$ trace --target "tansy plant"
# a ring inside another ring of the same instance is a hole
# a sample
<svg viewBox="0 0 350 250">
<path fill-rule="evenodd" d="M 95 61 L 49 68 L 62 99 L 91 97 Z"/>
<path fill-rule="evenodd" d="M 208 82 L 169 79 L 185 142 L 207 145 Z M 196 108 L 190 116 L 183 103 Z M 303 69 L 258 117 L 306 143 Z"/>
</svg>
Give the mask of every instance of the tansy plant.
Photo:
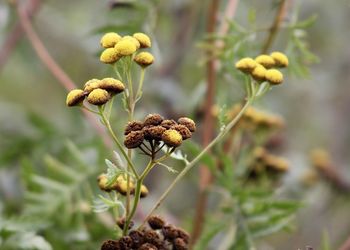
<svg viewBox="0 0 350 250">
<path fill-rule="evenodd" d="M 190 240 L 188 234 L 181 229 L 167 224 L 161 217 L 151 216 L 179 180 L 217 143 L 225 136 L 240 119 L 253 101 L 267 92 L 270 88 L 283 82 L 283 75 L 277 68 L 288 67 L 288 59 L 283 53 L 274 52 L 269 55 L 260 55 L 255 58 L 244 58 L 235 63 L 236 68 L 246 75 L 246 97 L 245 102 L 222 128 L 217 136 L 191 161 L 185 161 L 186 165 L 154 205 L 145 220 L 137 229 L 131 230 L 134 226 L 133 220 L 140 200 L 148 195 L 149 191 L 143 183 L 153 168 L 157 165 L 166 166 L 169 170 L 173 169 L 164 163 L 169 157 L 173 157 L 175 152 L 181 145 L 183 141 L 189 139 L 196 130 L 196 123 L 188 117 L 172 118 L 165 118 L 158 114 L 147 114 L 143 120 L 135 120 L 134 111 L 137 103 L 142 96 L 144 77 L 146 69 L 155 61 L 152 54 L 143 50 L 151 47 L 151 39 L 146 34 L 136 33 L 131 36 L 122 36 L 113 32 L 105 34 L 101 39 L 101 45 L 104 49 L 100 57 L 101 62 L 112 65 L 116 74 L 115 78 L 93 79 L 87 81 L 82 89 L 74 89 L 67 94 L 66 104 L 70 107 L 76 106 L 87 110 L 99 116 L 102 123 L 106 128 L 114 142 L 118 150 L 116 163 L 106 160 L 108 167 L 107 173 L 101 174 L 98 178 L 98 184 L 101 190 L 106 192 L 107 196 L 100 195 L 101 203 L 96 208 L 111 208 L 115 211 L 116 229 L 122 231 L 122 235 L 117 239 L 105 241 L 102 246 L 102 250 L 117 249 L 188 249 Z M 113 100 L 122 95 L 128 119 L 124 131 L 114 132 L 110 121 L 113 105 Z M 136 150 L 147 156 L 150 160 L 143 166 L 135 165 L 133 151 Z M 136 65 L 140 72 L 138 86 L 133 82 L 132 69 Z M 119 155 L 124 159 L 125 167 Z M 125 136 L 122 143 L 121 135 Z"/>
</svg>

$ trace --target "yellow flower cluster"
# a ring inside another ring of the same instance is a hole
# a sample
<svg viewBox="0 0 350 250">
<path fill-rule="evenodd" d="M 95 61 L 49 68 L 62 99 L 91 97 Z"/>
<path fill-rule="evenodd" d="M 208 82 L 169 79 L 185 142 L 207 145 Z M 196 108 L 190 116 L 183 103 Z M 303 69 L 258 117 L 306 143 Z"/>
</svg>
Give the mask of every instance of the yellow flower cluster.
<svg viewBox="0 0 350 250">
<path fill-rule="evenodd" d="M 100 43 L 103 48 L 105 48 L 100 57 L 100 61 L 107 64 L 113 64 L 123 57 L 129 56 L 133 56 L 138 49 L 143 48 L 151 48 L 151 39 L 146 34 L 142 33 L 136 33 L 131 36 L 121 36 L 114 32 L 109 32 L 104 35 L 101 39 Z M 134 61 L 142 67 L 146 67 L 152 64 L 154 60 L 153 55 L 148 52 L 142 52 L 134 57 Z"/>
<path fill-rule="evenodd" d="M 285 124 L 283 118 L 277 115 L 266 112 L 267 111 L 260 110 L 250 106 L 243 115 L 239 123 L 240 127 L 241 127 L 247 130 L 266 129 L 278 129 L 283 128 Z M 232 119 L 239 113 L 242 108 L 242 104 L 236 104 L 228 111 L 227 115 L 228 119 Z"/>
<path fill-rule="evenodd" d="M 268 152 L 265 148 L 261 147 L 257 147 L 254 151 L 254 157 L 253 161 L 252 170 L 250 171 L 256 175 L 266 171 L 272 174 L 283 173 L 288 171 L 289 169 L 289 164 L 287 160 L 285 158 L 274 155 Z"/>
<path fill-rule="evenodd" d="M 274 67 L 278 68 L 282 68 L 287 67 L 289 63 L 288 59 L 286 55 L 280 52 L 274 52 L 269 55 L 262 54 L 258 56 L 254 59 L 248 57 L 240 60 L 236 63 L 235 67 L 244 73 L 250 75 L 254 79 L 259 82 L 268 81 L 270 84 L 275 85 L 281 84 L 283 81 L 283 75 L 278 69 L 273 69 Z"/>
<path fill-rule="evenodd" d="M 100 189 L 107 192 L 116 191 L 124 196 L 127 195 L 128 186 L 127 179 L 122 175 L 118 176 L 118 177 L 115 182 L 110 185 L 107 185 L 108 181 L 107 175 L 106 174 L 102 174 L 97 178 L 98 184 Z M 149 193 L 148 189 L 145 185 L 141 185 L 141 198 L 146 197 Z M 135 183 L 131 180 L 129 181 L 129 185 L 130 193 L 134 195 L 135 189 Z"/>
<path fill-rule="evenodd" d="M 80 105 L 84 101 L 85 97 L 89 103 L 95 105 L 102 105 L 108 102 L 112 96 L 123 92 L 125 88 L 124 84 L 120 81 L 113 78 L 105 78 L 101 80 L 97 79 L 92 79 L 86 82 L 83 89 L 75 89 L 70 91 L 67 96 L 66 101 L 66 105 L 71 107 Z"/>
</svg>

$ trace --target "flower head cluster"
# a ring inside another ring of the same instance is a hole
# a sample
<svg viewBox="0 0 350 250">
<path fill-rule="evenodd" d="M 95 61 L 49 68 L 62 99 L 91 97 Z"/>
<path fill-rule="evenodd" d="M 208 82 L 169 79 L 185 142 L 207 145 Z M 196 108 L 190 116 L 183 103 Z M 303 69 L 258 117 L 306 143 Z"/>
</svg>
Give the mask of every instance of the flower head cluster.
<svg viewBox="0 0 350 250">
<path fill-rule="evenodd" d="M 275 85 L 281 84 L 283 81 L 283 74 L 278 70 L 273 68 L 282 68 L 287 67 L 289 63 L 288 59 L 286 55 L 280 52 L 274 52 L 269 55 L 262 54 L 258 56 L 254 59 L 248 57 L 240 60 L 235 64 L 236 68 L 246 74 L 250 75 L 254 79 L 259 82 L 268 81 L 270 84 Z"/>
<path fill-rule="evenodd" d="M 278 129 L 283 128 L 285 124 L 283 118 L 277 115 L 266 112 L 267 111 L 260 110 L 251 106 L 249 106 L 243 115 L 239 123 L 241 127 L 248 130 L 265 129 Z M 236 104 L 238 105 L 234 105 L 232 109 L 228 112 L 228 119 L 232 119 L 239 113 L 242 108 L 242 104 Z"/>
<path fill-rule="evenodd" d="M 101 46 L 105 49 L 100 56 L 100 61 L 104 63 L 113 64 L 123 57 L 129 56 L 133 56 L 140 48 L 151 48 L 151 39 L 146 34 L 142 33 L 136 33 L 131 36 L 121 36 L 114 32 L 109 32 L 102 37 L 100 42 Z M 152 64 L 154 60 L 154 58 L 152 54 L 148 52 L 141 52 L 134 57 L 134 61 L 142 67 L 146 67 Z"/>
<path fill-rule="evenodd" d="M 257 147 L 254 151 L 254 158 L 252 168 L 250 173 L 250 177 L 256 176 L 263 172 L 266 172 L 272 174 L 286 173 L 289 169 L 289 164 L 287 160 L 285 158 L 274 155 L 268 152 L 265 148 L 261 147 Z"/>
<path fill-rule="evenodd" d="M 100 189 L 106 192 L 116 191 L 122 195 L 125 196 L 127 195 L 128 185 L 128 183 L 126 177 L 122 175 L 118 176 L 115 182 L 107 186 L 108 182 L 108 178 L 106 174 L 102 174 L 97 178 L 98 184 Z M 140 197 L 143 198 L 147 196 L 149 192 L 147 187 L 143 184 L 141 187 L 141 192 Z M 129 180 L 129 186 L 130 194 L 134 194 L 135 192 L 135 184 L 133 180 Z"/>
<path fill-rule="evenodd" d="M 166 146 L 175 148 L 181 145 L 182 141 L 191 138 L 193 132 L 195 132 L 196 128 L 195 122 L 191 119 L 186 117 L 179 118 L 178 121 L 164 119 L 161 115 L 157 114 L 148 114 L 143 122 L 139 121 L 133 121 L 128 123 L 126 127 L 124 132 L 125 136 L 124 145 L 130 149 L 139 147 L 145 140 L 151 143 L 155 142 L 156 143 L 163 141 Z"/>
<path fill-rule="evenodd" d="M 144 250 L 171 249 L 179 249 L 184 250 L 189 249 L 189 242 L 190 238 L 189 234 L 182 229 L 166 223 L 161 217 L 157 216 L 153 216 L 149 218 L 148 223 L 149 227 L 145 227 L 141 229 L 137 230 L 131 230 L 127 236 L 123 236 L 118 240 L 108 240 L 103 243 L 101 250 L 130 249 Z"/>
<path fill-rule="evenodd" d="M 66 101 L 67 106 L 76 106 L 81 105 L 85 98 L 91 104 L 100 106 L 108 102 L 112 96 L 124 92 L 125 88 L 124 84 L 120 81 L 113 78 L 105 78 L 101 80 L 96 79 L 92 79 L 86 82 L 83 89 L 75 89 L 69 92 L 67 96 Z"/>
</svg>

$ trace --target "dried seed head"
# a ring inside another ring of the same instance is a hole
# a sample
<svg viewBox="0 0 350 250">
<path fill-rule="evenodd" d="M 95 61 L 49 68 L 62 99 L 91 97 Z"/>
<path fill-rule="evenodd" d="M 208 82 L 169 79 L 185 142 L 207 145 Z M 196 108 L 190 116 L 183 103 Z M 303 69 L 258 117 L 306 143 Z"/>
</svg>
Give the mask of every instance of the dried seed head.
<svg viewBox="0 0 350 250">
<path fill-rule="evenodd" d="M 133 244 L 132 242 L 132 247 L 136 249 L 140 247 L 144 242 L 144 233 L 138 230 L 134 230 L 129 232 L 129 236 L 131 237 Z"/>
<path fill-rule="evenodd" d="M 83 90 L 77 89 L 73 89 L 75 90 L 71 90 L 67 95 L 66 100 L 66 105 L 70 107 L 79 105 L 83 102 L 85 98 L 85 94 Z"/>
<path fill-rule="evenodd" d="M 250 73 L 257 65 L 256 61 L 255 61 L 251 58 L 247 58 L 249 57 L 245 58 L 244 58 L 238 61 L 235 66 L 236 68 L 245 73 Z"/>
<path fill-rule="evenodd" d="M 147 196 L 149 192 L 148 188 L 144 185 L 143 186 L 142 184 L 141 189 L 140 197 L 143 198 Z"/>
<path fill-rule="evenodd" d="M 120 229 L 124 230 L 125 225 L 126 221 L 125 217 L 121 217 L 123 218 L 119 218 L 117 221 L 117 224 Z M 134 222 L 132 221 L 130 221 L 128 228 L 129 229 L 130 229 L 134 226 Z"/>
<path fill-rule="evenodd" d="M 124 84 L 120 81 L 116 79 L 112 78 L 105 78 L 103 79 L 102 79 L 99 85 L 99 88 L 103 89 L 107 91 L 112 94 L 117 94 L 122 92 L 126 89 L 125 88 Z"/>
<path fill-rule="evenodd" d="M 144 122 L 144 126 L 148 126 L 151 125 L 156 126 L 161 124 L 161 123 L 164 119 L 161 115 L 157 114 L 151 114 L 147 115 Z"/>
<path fill-rule="evenodd" d="M 261 64 L 263 66 L 267 69 L 271 68 L 275 66 L 275 61 L 271 56 L 267 55 L 266 55 L 262 54 L 264 55 L 259 55 L 259 56 L 255 58 L 256 63 Z"/>
<path fill-rule="evenodd" d="M 187 232 L 180 228 L 177 228 L 178 238 L 180 238 L 187 244 L 188 244 L 190 240 L 190 236 Z"/>
<path fill-rule="evenodd" d="M 145 139 L 148 140 L 154 140 L 158 141 L 162 140 L 162 136 L 164 132 L 166 129 L 164 127 L 160 126 L 147 126 L 143 128 L 144 136 Z"/>
<path fill-rule="evenodd" d="M 115 250 L 120 249 L 119 244 L 119 242 L 114 240 L 107 240 L 105 241 L 104 241 L 101 247 L 101 250 Z"/>
<path fill-rule="evenodd" d="M 107 64 L 112 64 L 116 62 L 120 59 L 120 55 L 119 57 L 118 52 L 115 48 L 108 48 L 104 50 L 100 56 L 100 61 Z"/>
<path fill-rule="evenodd" d="M 178 237 L 178 233 L 177 228 L 172 225 L 165 225 L 167 226 L 163 226 L 162 231 L 164 238 L 167 239 L 172 240 Z"/>
<path fill-rule="evenodd" d="M 147 52 L 142 52 L 138 54 L 137 54 L 134 59 L 135 62 L 142 67 L 146 67 L 154 63 L 154 57 L 151 53 Z"/>
<path fill-rule="evenodd" d="M 116 53 L 119 57 L 132 55 L 135 51 L 136 53 L 137 48 L 134 42 L 127 39 L 122 40 L 117 43 L 114 48 L 116 52 Z"/>
<path fill-rule="evenodd" d="M 114 32 L 111 32 L 104 34 L 100 41 L 101 46 L 104 48 L 111 48 L 115 46 L 115 44 L 121 40 L 121 36 L 118 34 Z"/>
<path fill-rule="evenodd" d="M 265 67 L 260 64 L 259 63 L 251 73 L 251 75 L 255 80 L 260 81 L 264 81 L 265 79 L 265 75 L 266 71 Z"/>
<path fill-rule="evenodd" d="M 160 246 L 161 244 L 161 240 L 160 236 L 157 232 L 152 230 L 149 230 L 144 233 L 144 241 L 148 243 L 150 243 L 156 246 Z"/>
<path fill-rule="evenodd" d="M 139 121 L 131 121 L 130 123 L 129 121 L 124 131 L 124 135 L 128 135 L 131 131 L 139 131 L 143 129 L 143 122 Z"/>
<path fill-rule="evenodd" d="M 165 220 L 158 216 L 152 216 L 148 219 L 148 223 L 152 229 L 157 230 L 163 228 L 164 225 L 165 227 Z"/>
<path fill-rule="evenodd" d="M 158 248 L 152 244 L 148 243 L 144 243 L 140 248 L 137 249 L 140 250 L 158 250 Z"/>
<path fill-rule="evenodd" d="M 188 250 L 189 248 L 188 244 L 186 244 L 186 242 L 181 238 L 176 238 L 173 242 L 174 250 Z"/>
<path fill-rule="evenodd" d="M 266 79 L 270 84 L 275 85 L 281 84 L 283 81 L 283 74 L 279 71 L 275 69 L 270 69 L 266 71 L 265 76 Z"/>
<path fill-rule="evenodd" d="M 160 125 L 166 129 L 170 129 L 172 126 L 177 125 L 176 121 L 167 119 L 165 120 L 163 120 Z"/>
<path fill-rule="evenodd" d="M 136 33 L 132 36 L 135 38 L 139 41 L 141 48 L 147 48 L 151 47 L 151 40 L 148 35 L 147 35 L 143 33 Z"/>
<path fill-rule="evenodd" d="M 184 125 L 179 124 L 174 126 L 170 129 L 175 129 L 177 131 L 181 134 L 183 140 L 185 140 L 191 138 L 192 134 L 190 130 Z"/>
<path fill-rule="evenodd" d="M 106 103 L 110 100 L 110 96 L 108 92 L 106 90 L 100 89 L 99 88 L 91 91 L 88 96 L 87 99 L 88 102 L 94 105 L 102 105 Z"/>
<path fill-rule="evenodd" d="M 89 93 L 93 90 L 99 88 L 100 88 L 101 80 L 97 79 L 90 79 L 92 80 L 88 80 L 84 85 L 84 92 Z"/>
<path fill-rule="evenodd" d="M 170 147 L 176 147 L 180 146 L 182 142 L 182 138 L 181 134 L 177 131 L 173 129 L 169 129 L 164 132 L 162 136 L 162 139 L 165 144 Z"/>
<path fill-rule="evenodd" d="M 274 66 L 279 67 L 287 67 L 289 65 L 289 61 L 287 56 L 283 53 L 279 52 L 274 52 L 269 55 L 274 59 L 276 65 Z"/>
<path fill-rule="evenodd" d="M 182 117 L 178 119 L 178 123 L 187 127 L 192 133 L 196 131 L 196 126 L 195 122 L 191 119 L 187 117 Z"/>
<path fill-rule="evenodd" d="M 124 236 L 119 239 L 119 243 L 121 250 L 130 250 L 132 246 L 132 242 L 133 244 L 131 237 L 129 236 Z"/>
<path fill-rule="evenodd" d="M 131 131 L 125 138 L 124 143 L 125 147 L 127 147 L 129 149 L 136 148 L 141 145 L 144 139 L 144 135 L 143 131 Z"/>
</svg>

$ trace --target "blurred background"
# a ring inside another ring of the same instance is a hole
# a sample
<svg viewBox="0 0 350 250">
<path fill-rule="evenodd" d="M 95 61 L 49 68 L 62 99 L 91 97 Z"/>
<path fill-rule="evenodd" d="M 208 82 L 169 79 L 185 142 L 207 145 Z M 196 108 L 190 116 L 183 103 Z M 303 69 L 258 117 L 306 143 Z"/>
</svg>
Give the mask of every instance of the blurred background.
<svg viewBox="0 0 350 250">
<path fill-rule="evenodd" d="M 277 136 L 283 145 L 279 153 L 289 159 L 290 171 L 283 178 L 284 187 L 289 190 L 289 195 L 304 202 L 298 212 L 292 231 L 276 233 L 257 242 L 257 249 L 304 249 L 308 245 L 320 250 L 322 245 L 330 245 L 332 250 L 339 248 L 350 235 L 350 203 L 348 184 L 350 180 L 350 126 L 350 53 L 349 42 L 350 4 L 348 0 L 327 1 L 305 0 L 291 0 L 283 20 L 307 20 L 293 34 L 304 43 L 300 46 L 306 51 L 302 59 L 294 61 L 300 65 L 285 73 L 286 78 L 283 86 L 274 88 L 256 105 L 284 117 L 286 126 Z M 0 5 L 0 216 L 1 245 L 8 232 L 18 232 L 13 239 L 30 239 L 33 246 L 45 247 L 46 241 L 56 249 L 97 249 L 102 240 L 112 236 L 110 222 L 98 218 L 99 222 L 81 225 L 79 215 L 65 218 L 72 223 L 65 223 L 62 218 L 52 219 L 63 206 L 59 203 L 53 206 L 54 201 L 38 203 L 48 211 L 37 210 L 26 190 L 35 190 L 39 188 L 31 181 L 34 176 L 52 176 L 57 164 L 83 164 L 86 168 L 86 182 L 90 180 L 95 194 L 98 187 L 94 181 L 98 173 L 105 170 L 103 158 L 111 157 L 110 150 L 104 144 L 100 136 L 78 109 L 68 109 L 65 104 L 67 90 L 42 61 L 21 26 L 14 1 L 1 0 Z M 100 53 L 99 40 L 103 32 L 114 31 L 124 35 L 142 31 L 150 35 L 153 41 L 152 52 L 157 60 L 147 73 L 143 98 L 136 110 L 136 116 L 141 118 L 149 113 L 158 112 L 168 117 L 191 116 L 201 120 L 206 86 L 206 63 L 207 15 L 211 1 L 178 0 L 174 1 L 147 0 L 143 1 L 78 1 L 29 0 L 16 3 L 28 15 L 24 21 L 30 21 L 34 30 L 51 56 L 79 88 L 89 79 L 106 77 L 113 74 L 111 67 L 101 64 L 98 58 Z M 197 168 L 176 189 L 167 200 L 162 212 L 172 221 L 189 225 L 195 204 Z M 249 28 L 253 19 L 257 29 L 267 30 L 273 22 L 279 1 L 265 0 L 237 1 L 236 11 L 231 20 Z M 315 177 L 309 153 L 316 148 L 321 148 L 329 153 L 332 170 L 331 178 Z M 146 180 L 152 193 L 150 199 L 143 201 L 142 206 L 148 209 L 173 177 L 163 169 L 157 169 L 152 179 Z M 232 82 L 219 69 L 216 88 L 230 94 L 224 98 L 229 105 L 242 100 L 243 91 L 238 82 Z M 292 52 L 290 29 L 285 29 L 282 25 L 270 49 Z M 262 31 L 248 37 L 252 50 L 244 50 L 245 56 L 255 57 L 268 32 Z M 117 131 L 122 129 L 127 119 L 120 103 L 116 103 L 116 109 L 113 124 Z M 92 217 L 90 205 L 91 197 L 87 197 L 86 202 L 79 202 L 67 210 L 83 213 L 86 218 Z M 229 1 L 219 1 L 218 22 L 222 20 Z M 237 55 L 226 55 L 224 66 L 231 65 L 233 70 Z M 215 99 L 219 106 L 223 103 L 220 92 Z M 235 35 L 231 25 L 226 35 Z M 88 192 L 80 185 L 82 196 Z M 31 234 L 21 232 L 27 227 Z M 21 246 L 16 249 L 35 249 Z M 61 202 L 70 202 L 66 196 Z M 42 199 L 59 199 L 49 196 Z M 201 142 L 198 134 L 195 140 Z M 48 231 L 54 227 L 60 229 Z"/>
</svg>

